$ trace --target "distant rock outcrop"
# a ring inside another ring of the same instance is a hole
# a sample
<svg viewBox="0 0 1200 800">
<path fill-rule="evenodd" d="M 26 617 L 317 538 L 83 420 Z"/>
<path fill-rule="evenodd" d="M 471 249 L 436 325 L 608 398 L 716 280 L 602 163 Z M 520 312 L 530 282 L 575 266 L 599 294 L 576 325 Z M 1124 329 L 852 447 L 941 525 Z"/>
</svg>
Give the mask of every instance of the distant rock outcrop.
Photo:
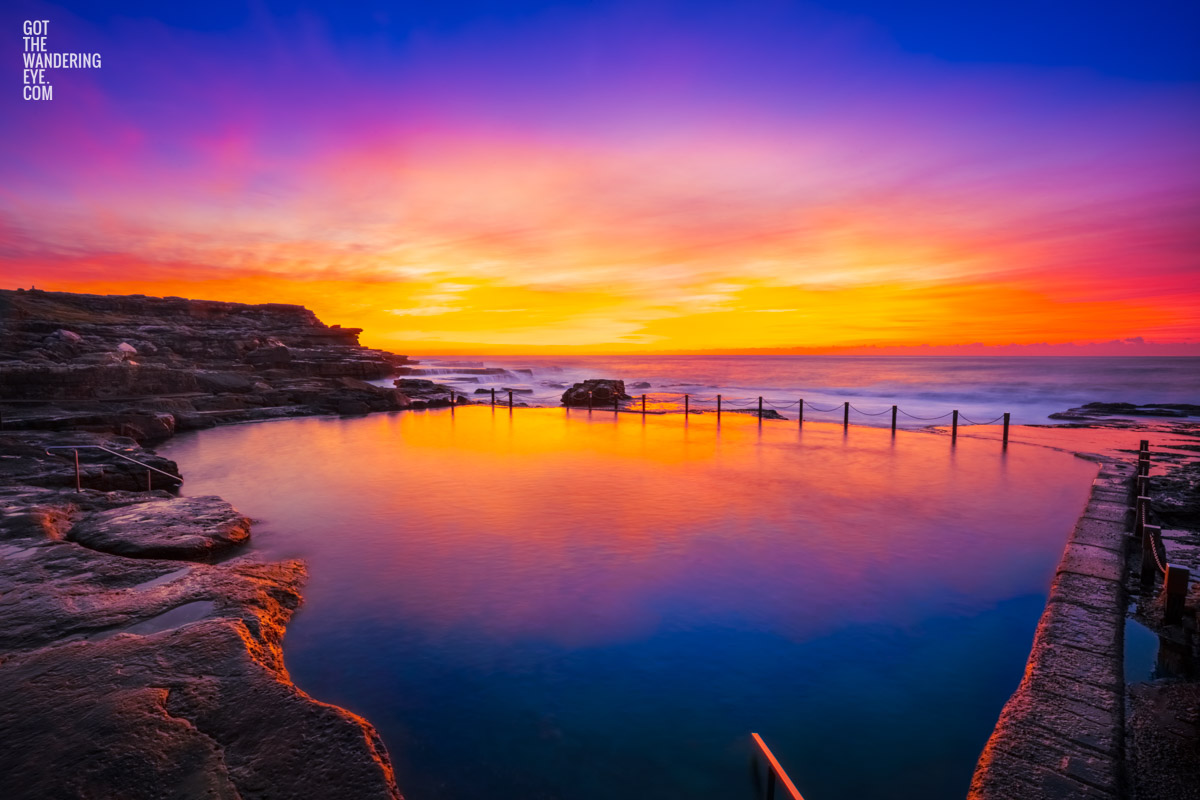
<svg viewBox="0 0 1200 800">
<path fill-rule="evenodd" d="M 624 381 L 620 380 L 598 379 L 590 379 L 575 384 L 565 391 L 562 396 L 562 404 L 568 406 L 587 406 L 589 402 L 595 405 L 610 405 L 616 401 L 629 401 L 633 399 L 630 395 L 626 394 Z"/>
<path fill-rule="evenodd" d="M 169 297 L 110 296 L 0 289 L 0 414 L 7 429 L 82 430 L 131 436 L 139 441 L 155 441 L 181 431 L 228 422 L 320 413 L 358 413 L 406 408 L 412 403 L 407 393 L 365 382 L 394 375 L 408 358 L 358 344 L 359 329 L 325 325 L 305 307 L 279 304 L 250 305 Z"/>
</svg>

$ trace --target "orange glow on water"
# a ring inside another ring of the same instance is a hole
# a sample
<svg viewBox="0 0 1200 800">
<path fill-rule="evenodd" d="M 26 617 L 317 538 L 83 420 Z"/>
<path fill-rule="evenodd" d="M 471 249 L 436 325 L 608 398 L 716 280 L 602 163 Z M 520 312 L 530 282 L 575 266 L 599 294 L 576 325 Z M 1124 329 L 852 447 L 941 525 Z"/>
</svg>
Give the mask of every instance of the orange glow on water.
<svg viewBox="0 0 1200 800">
<path fill-rule="evenodd" d="M 961 439 L 953 451 L 945 437 L 863 428 L 845 432 L 837 425 L 758 420 L 738 414 L 650 417 L 608 411 L 478 408 L 386 415 L 341 421 L 307 420 L 214 430 L 169 445 L 189 476 L 189 493 L 219 488 L 245 512 L 268 521 L 257 544 L 278 555 L 306 555 L 312 547 L 338 562 L 349 560 L 340 543 L 349 539 L 370 555 L 351 581 L 338 568 L 313 571 L 315 603 L 336 584 L 336 601 L 369 610 L 399 582 L 405 587 L 383 612 L 447 634 L 463 625 L 500 637 L 542 636 L 574 643 L 626 638 L 661 624 L 656 597 L 685 596 L 755 618 L 789 636 L 804 637 L 848 621 L 878 618 L 904 625 L 907 612 L 887 601 L 890 594 L 998 596 L 1017 581 L 1039 591 L 1070 522 L 1086 494 L 1093 466 L 1064 455 L 1018 446 L 1003 456 L 994 443 Z M 1003 540 L 1007 559 L 995 564 L 980 540 Z M 289 486 L 286 501 L 256 487 Z M 784 611 L 797 603 L 810 609 L 801 619 Z M 335 528 L 307 527 L 331 514 Z M 759 587 L 773 594 L 765 605 Z"/>
</svg>

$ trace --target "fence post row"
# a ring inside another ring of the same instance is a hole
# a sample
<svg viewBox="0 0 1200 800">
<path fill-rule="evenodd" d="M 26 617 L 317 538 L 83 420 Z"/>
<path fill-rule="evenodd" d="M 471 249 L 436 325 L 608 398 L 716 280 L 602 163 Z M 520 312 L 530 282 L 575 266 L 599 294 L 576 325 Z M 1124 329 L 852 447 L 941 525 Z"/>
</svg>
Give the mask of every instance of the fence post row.
<svg viewBox="0 0 1200 800">
<path fill-rule="evenodd" d="M 1134 500 L 1134 534 L 1141 539 L 1142 550 L 1141 581 L 1148 589 L 1153 583 L 1155 570 L 1160 570 L 1164 573 L 1163 578 L 1164 622 L 1168 624 L 1180 624 L 1182 620 L 1191 571 L 1181 566 L 1167 561 L 1165 548 L 1162 543 L 1160 526 L 1150 524 L 1146 520 L 1150 508 L 1149 487 L 1149 475 L 1150 457 L 1148 440 L 1141 440 L 1138 455 L 1138 468 L 1133 482 Z M 1159 561 L 1158 553 L 1161 548 L 1164 560 Z"/>
</svg>

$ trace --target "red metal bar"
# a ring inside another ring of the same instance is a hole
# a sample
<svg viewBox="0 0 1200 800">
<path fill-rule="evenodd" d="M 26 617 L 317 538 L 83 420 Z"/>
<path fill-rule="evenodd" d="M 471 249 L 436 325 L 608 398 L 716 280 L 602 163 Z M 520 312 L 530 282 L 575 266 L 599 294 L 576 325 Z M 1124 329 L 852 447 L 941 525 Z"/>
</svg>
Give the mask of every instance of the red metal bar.
<svg viewBox="0 0 1200 800">
<path fill-rule="evenodd" d="M 769 770 L 776 775 L 790 794 L 793 800 L 804 800 L 801 794 L 795 786 L 785 771 L 761 737 L 756 733 L 751 733 L 752 737 L 768 761 Z"/>
</svg>

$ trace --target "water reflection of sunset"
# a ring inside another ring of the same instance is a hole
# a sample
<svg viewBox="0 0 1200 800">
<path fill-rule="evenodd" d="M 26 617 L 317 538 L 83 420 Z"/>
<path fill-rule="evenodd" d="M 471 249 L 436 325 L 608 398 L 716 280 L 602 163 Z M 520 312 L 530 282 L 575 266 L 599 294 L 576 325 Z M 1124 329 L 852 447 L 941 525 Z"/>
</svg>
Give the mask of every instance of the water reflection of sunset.
<svg viewBox="0 0 1200 800">
<path fill-rule="evenodd" d="M 300 487 L 286 503 L 256 490 L 249 475 L 231 499 L 268 525 L 258 544 L 268 551 L 333 559 L 337 567 L 314 570 L 313 606 L 332 601 L 359 613 L 397 617 L 436 636 L 466 628 L 476 635 L 501 638 L 538 637 L 571 647 L 648 634 L 658 626 L 739 620 L 800 639 L 856 620 L 884 618 L 897 625 L 916 620 L 929 603 L 975 607 L 995 602 L 1014 590 L 1040 591 L 1084 493 L 1092 466 L 1063 455 L 1016 447 L 1004 456 L 994 444 L 962 440 L 953 451 L 945 438 L 839 426 L 765 421 L 734 414 L 660 417 L 555 409 L 469 409 L 327 422 L 299 421 L 208 433 L 193 445 L 173 445 L 196 484 L 207 485 L 213 468 L 192 447 L 267 471 L 268 484 Z M 367 498 L 352 505 L 337 498 Z"/>
</svg>

